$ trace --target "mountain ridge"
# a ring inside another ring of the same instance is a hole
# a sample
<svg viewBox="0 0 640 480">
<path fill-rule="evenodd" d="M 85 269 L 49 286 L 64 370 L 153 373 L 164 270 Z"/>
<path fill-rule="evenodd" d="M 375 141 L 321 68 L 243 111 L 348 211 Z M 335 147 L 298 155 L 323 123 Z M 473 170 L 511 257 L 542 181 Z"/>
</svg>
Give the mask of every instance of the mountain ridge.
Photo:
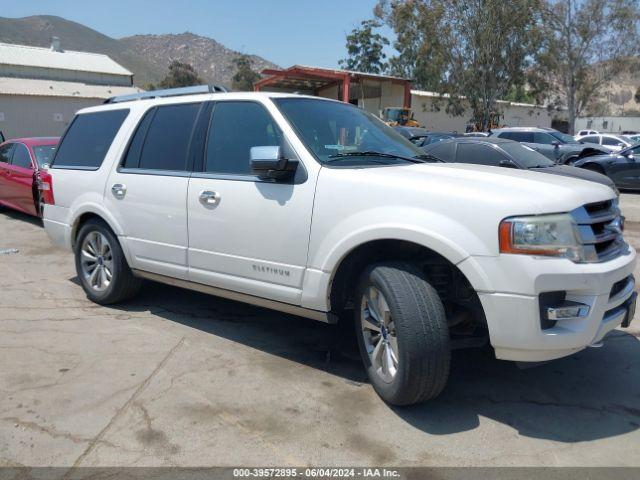
<svg viewBox="0 0 640 480">
<path fill-rule="evenodd" d="M 105 54 L 134 73 L 134 83 L 140 87 L 161 81 L 167 73 L 169 63 L 174 60 L 190 63 L 205 82 L 230 86 L 235 69 L 232 61 L 240 53 L 223 45 L 214 39 L 189 32 L 177 34 L 142 34 L 124 37 L 119 39 L 110 37 L 87 26 L 57 16 L 47 15 L 37 15 L 28 17 L 16 18 L 0 17 L 0 42 L 43 47 L 49 47 L 52 36 L 58 36 L 63 49 Z M 256 55 L 249 55 L 255 70 L 259 71 L 265 68 L 277 68 L 276 64 Z"/>
</svg>

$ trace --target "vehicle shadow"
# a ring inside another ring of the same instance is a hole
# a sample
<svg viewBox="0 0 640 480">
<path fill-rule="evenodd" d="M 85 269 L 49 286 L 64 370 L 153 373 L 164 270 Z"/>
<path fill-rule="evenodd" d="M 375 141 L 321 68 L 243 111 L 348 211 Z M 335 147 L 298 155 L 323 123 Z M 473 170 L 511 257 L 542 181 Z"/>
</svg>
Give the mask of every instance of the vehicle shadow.
<svg viewBox="0 0 640 480">
<path fill-rule="evenodd" d="M 0 206 L 0 215 L 15 220 L 30 223 L 33 225 L 40 227 L 43 227 L 43 223 L 41 219 L 37 217 L 20 212 L 16 210 L 13 210 Z"/>
<path fill-rule="evenodd" d="M 617 436 L 640 428 L 640 342 L 635 335 L 617 330 L 610 333 L 602 349 L 588 349 L 573 356 L 533 368 L 520 369 L 514 363 L 496 360 L 491 348 L 454 351 L 449 384 L 440 397 L 424 404 L 406 408 L 389 407 L 394 413 L 414 427 L 432 435 L 444 435 L 476 429 L 482 422 L 493 421 L 508 425 L 523 436 L 571 443 Z M 367 382 L 352 329 L 346 329 L 148 281 L 135 301 L 116 307 L 126 311 L 150 311 L 159 317 L 342 377 L 348 382 Z"/>
</svg>

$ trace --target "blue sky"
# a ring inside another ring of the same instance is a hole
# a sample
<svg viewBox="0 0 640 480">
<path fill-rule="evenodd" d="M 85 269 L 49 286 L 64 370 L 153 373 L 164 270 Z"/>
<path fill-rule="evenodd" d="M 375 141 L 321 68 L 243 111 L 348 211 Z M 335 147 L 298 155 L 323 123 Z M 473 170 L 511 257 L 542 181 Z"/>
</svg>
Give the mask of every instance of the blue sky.
<svg viewBox="0 0 640 480">
<path fill-rule="evenodd" d="M 0 13 L 3 17 L 21 17 L 40 14 L 57 15 L 82 24 L 116 38 L 136 34 L 181 33 L 187 31 L 213 38 L 230 48 L 259 55 L 284 67 L 296 64 L 303 64 L 336 68 L 338 60 L 345 57 L 345 35 L 362 20 L 370 18 L 377 0 L 248 0 L 222 1 L 218 0 L 148 1 L 133 0 L 83 1 L 71 0 L 17 1 L 5 1 Z"/>
</svg>

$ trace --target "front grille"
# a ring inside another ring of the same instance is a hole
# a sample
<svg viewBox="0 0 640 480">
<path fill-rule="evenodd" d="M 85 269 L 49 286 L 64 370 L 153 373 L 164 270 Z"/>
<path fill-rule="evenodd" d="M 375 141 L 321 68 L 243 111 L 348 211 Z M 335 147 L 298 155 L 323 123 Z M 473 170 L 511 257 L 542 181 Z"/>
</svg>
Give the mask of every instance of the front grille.
<svg viewBox="0 0 640 480">
<path fill-rule="evenodd" d="M 571 212 L 578 226 L 579 236 L 585 250 L 587 261 L 591 263 L 602 262 L 618 257 L 628 249 L 622 235 L 622 219 L 616 200 L 608 200 L 585 205 Z"/>
</svg>

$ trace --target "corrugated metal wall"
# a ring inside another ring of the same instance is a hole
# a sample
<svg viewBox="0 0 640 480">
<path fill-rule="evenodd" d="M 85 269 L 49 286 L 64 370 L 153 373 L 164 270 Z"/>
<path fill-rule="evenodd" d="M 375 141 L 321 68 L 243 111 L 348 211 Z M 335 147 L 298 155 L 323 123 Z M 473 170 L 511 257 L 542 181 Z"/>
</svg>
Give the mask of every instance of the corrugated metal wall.
<svg viewBox="0 0 640 480">
<path fill-rule="evenodd" d="M 6 95 L 0 94 L 0 129 L 7 138 L 38 136 L 58 136 L 62 134 L 77 110 L 102 103 L 104 99 L 96 99 L 32 96 Z"/>
</svg>

